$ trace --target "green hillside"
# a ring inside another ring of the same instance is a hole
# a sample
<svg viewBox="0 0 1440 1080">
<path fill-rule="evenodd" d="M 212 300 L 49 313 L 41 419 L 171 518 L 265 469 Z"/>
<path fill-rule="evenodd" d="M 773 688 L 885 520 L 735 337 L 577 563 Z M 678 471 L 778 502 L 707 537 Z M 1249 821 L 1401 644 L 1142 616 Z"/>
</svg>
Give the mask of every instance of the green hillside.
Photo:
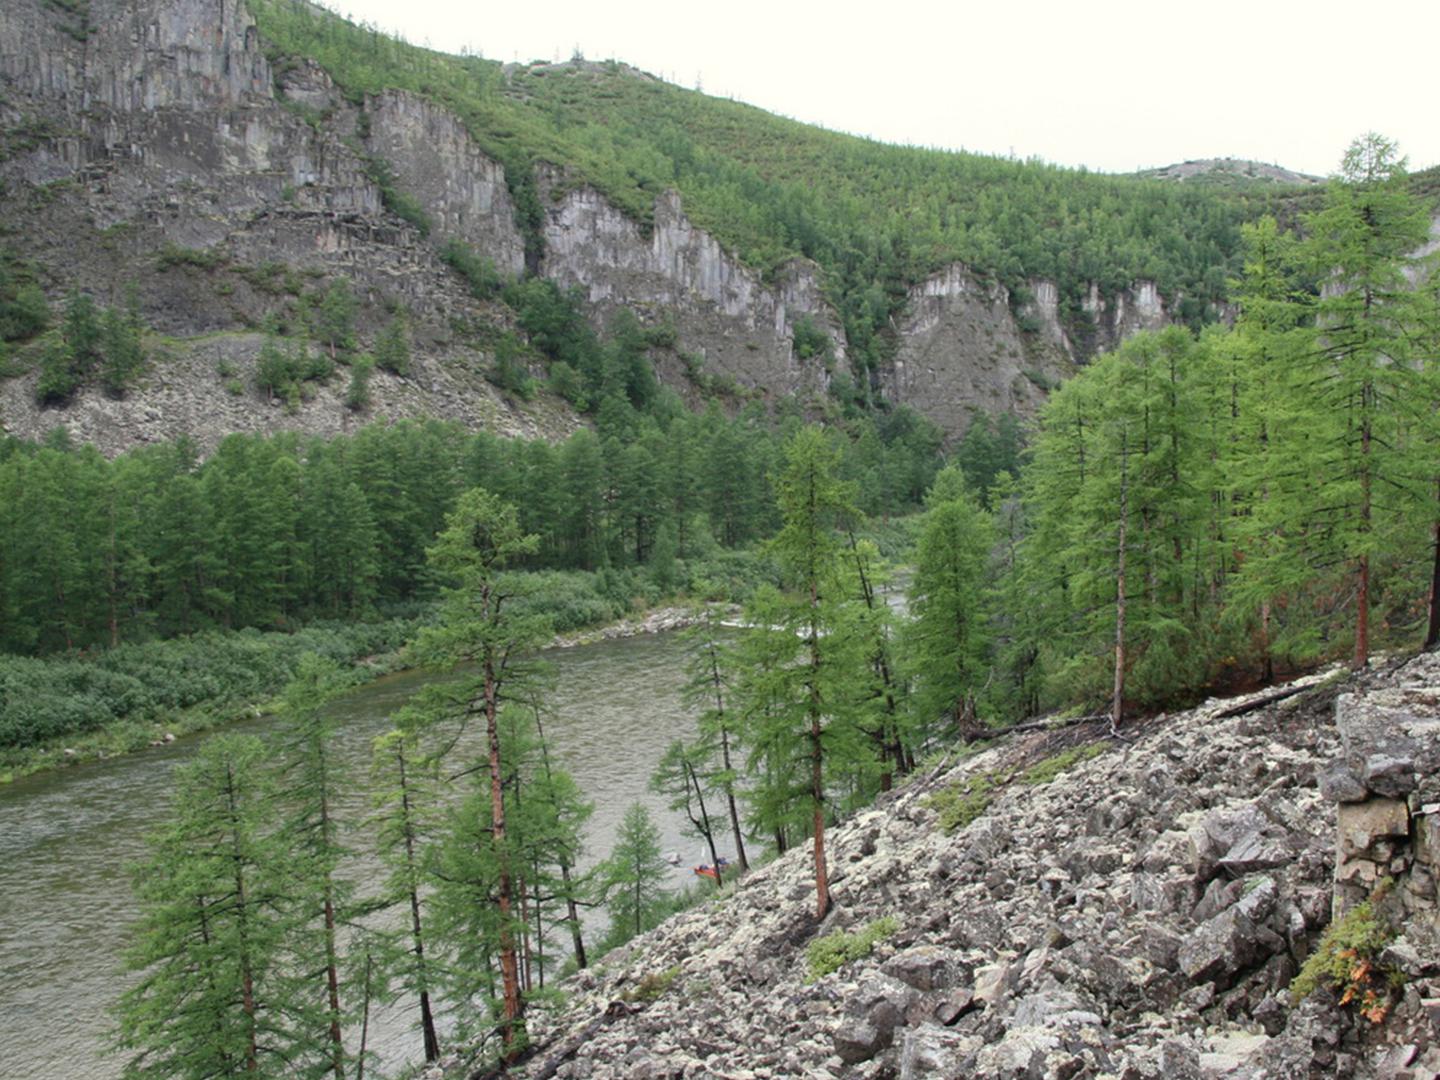
<svg viewBox="0 0 1440 1080">
<path fill-rule="evenodd" d="M 822 264 L 857 360 L 874 362 L 885 350 L 883 328 L 909 285 L 955 259 L 1016 289 L 1032 278 L 1049 278 L 1060 286 L 1063 316 L 1072 324 L 1083 320 L 1079 302 L 1092 281 L 1109 295 L 1138 279 L 1155 280 L 1181 318 L 1193 325 L 1211 320 L 1236 268 L 1240 224 L 1259 215 L 1289 189 L 1225 189 L 1107 176 L 1038 163 L 883 144 L 794 122 L 748 106 L 670 85 L 617 63 L 570 62 L 516 67 L 416 48 L 297 0 L 247 0 L 280 66 L 301 56 L 317 59 L 355 103 L 385 88 L 405 88 L 442 101 L 462 118 L 480 144 L 504 163 L 534 255 L 538 255 L 540 212 L 533 169 L 540 161 L 562 166 L 571 183 L 593 185 L 638 220 L 646 221 L 658 192 L 678 188 L 689 215 L 747 263 L 766 273 L 797 254 Z"/>
</svg>

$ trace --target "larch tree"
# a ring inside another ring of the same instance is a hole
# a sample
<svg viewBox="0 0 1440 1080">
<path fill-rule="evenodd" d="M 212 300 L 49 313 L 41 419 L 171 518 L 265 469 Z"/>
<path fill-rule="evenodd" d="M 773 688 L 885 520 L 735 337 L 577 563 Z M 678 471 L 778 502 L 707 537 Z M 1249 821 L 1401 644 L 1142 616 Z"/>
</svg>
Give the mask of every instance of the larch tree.
<svg viewBox="0 0 1440 1080">
<path fill-rule="evenodd" d="M 496 949 L 501 973 L 503 1056 L 510 1060 L 523 1044 L 523 1005 L 517 949 L 517 894 L 507 835 L 504 791 L 505 769 L 501 754 L 500 710 L 516 695 L 515 681 L 526 666 L 527 654 L 549 638 L 549 625 L 543 618 L 524 614 L 516 604 L 518 584 L 505 572 L 514 562 L 536 552 L 538 538 L 521 533 L 515 508 L 480 488 L 462 494 L 429 555 L 431 568 L 448 583 L 441 600 L 439 624 L 421 633 L 414 646 L 415 655 L 429 666 L 469 665 L 467 673 L 448 686 L 448 695 L 465 719 L 475 717 L 485 725 L 487 756 L 482 768 L 488 775 L 489 818 L 485 831 L 497 868 L 493 895 L 497 919 Z"/>
<path fill-rule="evenodd" d="M 698 724 L 701 750 L 708 762 L 709 783 L 723 796 L 740 871 L 747 872 L 749 867 L 737 803 L 738 773 L 732 758 L 738 720 L 729 701 L 731 672 L 736 661 L 734 655 L 721 640 L 721 629 L 713 608 L 709 604 L 699 607 L 695 624 L 687 633 L 689 649 L 686 665 L 687 682 L 681 694 L 688 705 L 699 710 Z"/>
<path fill-rule="evenodd" d="M 915 550 L 915 572 L 909 590 L 912 619 L 903 632 L 905 667 L 915 682 L 912 699 L 919 731 L 932 732 L 938 719 L 945 718 L 947 731 L 966 739 L 978 736 L 976 704 L 987 677 L 990 637 L 986 582 L 993 532 L 987 515 L 979 508 L 959 469 L 950 465 L 939 473 L 928 497 Z"/>
<path fill-rule="evenodd" d="M 414 733 L 401 726 L 376 739 L 373 750 L 372 770 L 378 850 L 390 872 L 382 885 L 379 904 L 383 908 L 403 906 L 407 917 L 402 930 L 380 936 L 377 941 L 378 967 L 382 984 L 413 995 L 418 1004 L 423 1050 L 426 1062 L 437 1061 L 441 1051 L 432 999 L 435 977 L 424 915 L 424 890 L 428 880 L 424 866 L 425 852 L 434 829 L 436 794 L 435 761 L 424 754 Z"/>
<path fill-rule="evenodd" d="M 331 745 L 337 720 L 323 707 L 338 691 L 339 667 L 313 654 L 304 655 L 282 697 L 284 725 L 279 766 L 279 799 L 288 811 L 283 830 L 290 856 L 287 869 L 290 899 L 300 907 L 296 943 L 296 967 L 303 972 L 316 972 L 323 981 L 323 1012 L 327 1022 L 330 1056 L 328 1071 L 338 1080 L 344 1077 L 347 1058 L 342 1032 L 340 928 L 347 917 L 353 890 L 339 875 L 340 864 L 348 852 L 341 842 L 334 804 L 347 783 Z"/>
<path fill-rule="evenodd" d="M 1305 220 L 1307 235 L 1301 252 L 1321 284 L 1308 345 L 1291 372 L 1291 387 L 1307 403 L 1306 428 L 1278 450 L 1292 465 L 1294 508 L 1307 524 L 1306 541 L 1313 562 L 1339 561 L 1347 567 L 1348 589 L 1354 596 L 1352 665 L 1365 666 L 1371 649 L 1371 615 L 1378 561 L 1387 550 L 1410 543 L 1421 505 L 1428 506 L 1433 471 L 1418 467 L 1416 457 L 1431 410 L 1423 391 L 1424 354 L 1416 352 L 1426 333 L 1425 291 L 1414 288 L 1411 256 L 1428 238 L 1429 219 L 1421 202 L 1404 186 L 1405 163 L 1392 141 L 1371 132 L 1353 141 L 1328 189 L 1325 207 Z"/>
<path fill-rule="evenodd" d="M 838 450 L 818 426 L 800 428 L 785 447 L 785 464 L 777 479 L 777 496 L 783 524 L 770 546 L 788 583 L 774 611 L 762 615 L 774 629 L 755 631 L 782 652 L 769 667 L 773 706 L 758 715 L 764 725 L 751 740 L 754 747 L 790 742 L 799 750 L 795 764 L 803 768 L 815 877 L 817 918 L 823 918 L 830 906 L 828 870 L 825 851 L 825 826 L 828 813 L 826 772 L 874 761 L 866 735 L 857 720 L 855 675 L 866 667 L 840 588 L 841 554 L 836 528 L 840 519 L 854 517 L 849 486 L 837 480 Z"/>
<path fill-rule="evenodd" d="M 636 802 L 627 809 L 618 830 L 615 845 L 600 872 L 611 918 L 610 945 L 619 944 L 659 924 L 670 896 L 663 883 L 670 869 L 660 854 L 660 831 L 644 805 Z"/>
<path fill-rule="evenodd" d="M 136 887 L 142 908 L 137 937 L 127 957 L 140 980 L 122 995 L 118 1010 L 121 1049 L 134 1052 L 124 1066 L 125 1077 L 188 1080 L 215 1077 L 283 1078 L 326 1068 L 330 1054 L 322 1011 L 310 1007 L 308 993 L 298 991 L 285 957 L 295 929 L 294 909 L 285 896 L 285 868 L 290 857 L 271 827 L 273 788 L 266 776 L 263 743 L 253 736 L 227 735 L 208 740 L 193 761 L 177 771 L 177 791 L 170 821 L 152 840 L 152 856 L 136 873 Z"/>
</svg>

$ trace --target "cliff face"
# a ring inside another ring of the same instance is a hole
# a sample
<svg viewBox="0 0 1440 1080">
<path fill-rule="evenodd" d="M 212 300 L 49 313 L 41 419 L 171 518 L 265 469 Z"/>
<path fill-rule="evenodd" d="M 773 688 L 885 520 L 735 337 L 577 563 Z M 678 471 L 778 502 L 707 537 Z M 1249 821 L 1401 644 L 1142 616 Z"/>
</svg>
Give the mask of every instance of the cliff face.
<svg viewBox="0 0 1440 1080">
<path fill-rule="evenodd" d="M 817 363 L 806 365 L 797 358 L 792 344 L 796 322 L 807 317 L 832 339 L 837 364 L 844 362 L 844 346 L 838 318 L 822 297 L 818 266 L 798 259 L 788 265 L 774 286 L 763 283 L 759 275 L 728 255 L 715 239 L 684 216 L 679 197 L 671 191 L 656 200 L 653 225 L 648 234 L 593 189 L 564 190 L 561 177 L 551 172 L 542 179 L 543 202 L 547 203 L 543 273 L 564 287 L 578 287 L 601 317 L 620 306 L 629 307 L 651 321 L 672 320 L 682 349 L 701 358 L 706 368 L 773 396 L 818 393 L 827 385 L 827 373 Z"/>
<path fill-rule="evenodd" d="M 525 244 L 502 167 L 481 150 L 452 113 L 412 94 L 388 91 L 355 106 L 310 62 L 273 67 L 242 0 L 12 0 L 0 9 L 0 213 L 19 225 L 6 243 L 37 264 L 53 301 L 76 287 L 114 304 L 133 286 L 149 327 L 173 338 L 160 364 L 124 402 L 104 405 L 85 393 L 71 408 L 38 412 L 27 379 L 0 381 L 0 425 L 26 435 L 61 423 L 81 431 L 120 432 L 106 449 L 185 432 L 210 445 L 222 434 L 218 419 L 251 405 L 262 418 L 254 426 L 308 426 L 304 417 L 270 416 L 253 393 L 207 410 L 218 380 L 191 344 L 197 334 L 230 334 L 231 369 L 253 363 L 248 334 L 267 320 L 293 317 L 297 296 L 343 274 L 364 301 L 359 330 L 363 342 L 400 306 L 410 314 L 417 360 L 410 386 L 383 399 L 385 415 L 485 416 L 502 430 L 565 430 L 549 415 L 506 400 L 476 375 L 488 360 L 479 327 L 509 325 L 505 308 L 477 303 L 437 254 L 446 241 L 461 241 L 507 275 L 525 269 Z M 766 398 L 823 396 L 834 372 L 848 370 L 841 320 L 826 300 L 818 266 L 796 259 L 768 280 L 739 262 L 687 217 L 675 193 L 659 196 L 648 228 L 623 214 L 600 194 L 543 168 L 537 179 L 543 213 L 541 274 L 583 293 L 598 324 L 619 306 L 632 307 L 647 322 L 674 326 L 678 357 L 659 364 L 661 375 L 685 388 L 699 370 Z M 894 325 L 895 360 L 875 377 L 888 401 L 913 406 L 955 435 L 978 409 L 1028 413 L 1077 362 L 1140 327 L 1164 324 L 1164 307 L 1151 285 L 1105 301 L 1094 290 L 1083 306 L 1093 330 L 1072 341 L 1053 284 L 1033 281 L 1029 297 L 1013 297 L 954 265 L 912 289 L 904 316 Z M 830 358 L 800 356 L 794 341 L 800 325 L 831 339 Z M 398 193 L 423 215 L 399 216 L 385 205 Z M 478 408 L 456 404 L 468 394 L 486 399 Z M 100 412 L 135 422 L 101 423 Z"/>
</svg>

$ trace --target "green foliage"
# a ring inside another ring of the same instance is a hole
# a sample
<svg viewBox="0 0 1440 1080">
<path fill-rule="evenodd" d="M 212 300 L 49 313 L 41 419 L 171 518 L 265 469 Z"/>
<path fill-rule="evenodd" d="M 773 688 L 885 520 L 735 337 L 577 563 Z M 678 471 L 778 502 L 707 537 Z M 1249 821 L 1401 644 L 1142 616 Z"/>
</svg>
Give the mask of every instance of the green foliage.
<svg viewBox="0 0 1440 1080">
<path fill-rule="evenodd" d="M 304 654 L 314 652 L 346 667 L 363 657 L 397 650 L 414 631 L 415 621 L 398 619 L 379 623 L 316 624 L 293 633 L 213 632 L 162 642 L 122 645 L 90 659 L 64 658 L 42 659 L 0 654 L 0 747 L 18 747 L 78 736 L 121 719 L 134 724 L 144 739 L 155 738 L 155 728 L 183 710 L 203 710 L 216 717 L 242 703 L 266 700 L 291 678 Z"/>
<path fill-rule="evenodd" d="M 152 843 L 152 857 L 136 872 L 135 887 L 143 908 L 139 931 L 126 959 L 139 980 L 123 994 L 118 1009 L 121 1048 L 132 1053 L 124 1069 L 126 1077 L 185 1078 L 206 1075 L 245 1075 L 278 1078 L 316 1069 L 327 1060 L 326 1016 L 292 978 L 305 911 L 291 894 L 293 862 L 285 831 L 273 828 L 273 782 L 264 767 L 265 747 L 255 736 L 231 735 L 209 740 L 192 762 L 178 769 L 176 800 L 166 825 Z"/>
<path fill-rule="evenodd" d="M 333 280 L 322 297 L 318 306 L 313 310 L 311 332 L 315 342 L 328 352 L 330 359 L 334 361 L 348 356 L 355 346 L 354 324 L 356 312 L 356 301 L 348 279 L 338 278 Z"/>
<path fill-rule="evenodd" d="M 116 394 L 121 393 L 143 364 L 140 340 L 141 331 L 138 310 L 132 300 L 128 313 L 103 312 L 88 294 L 73 290 L 67 301 L 65 315 L 58 335 L 50 337 L 41 355 L 41 370 L 35 393 L 40 405 L 64 404 L 96 369 L 100 368 L 107 389 Z"/>
<path fill-rule="evenodd" d="M 911 701 L 915 727 L 922 743 L 938 729 L 968 737 L 976 735 L 976 701 L 989 679 L 990 626 L 986 590 L 987 559 L 995 538 L 988 516 L 978 508 L 959 470 L 949 465 L 939 473 L 927 501 L 914 554 L 915 571 L 909 591 L 912 620 L 901 629 L 905 672 L 915 681 Z"/>
<path fill-rule="evenodd" d="M 345 406 L 352 411 L 361 412 L 368 408 L 371 403 L 371 395 L 369 381 L 375 366 L 375 359 L 367 354 L 361 354 L 352 361 L 350 378 L 345 397 Z"/>
<path fill-rule="evenodd" d="M 142 342 L 143 327 L 141 321 L 137 299 L 132 289 L 125 312 L 112 308 L 103 313 L 101 324 L 101 381 L 106 393 L 113 397 L 122 397 L 142 370 L 146 359 Z"/>
<path fill-rule="evenodd" d="M 985 813 L 993 798 L 997 780 L 993 775 L 981 774 L 948 786 L 926 797 L 924 804 L 937 813 L 937 824 L 946 836 L 966 827 Z"/>
<path fill-rule="evenodd" d="M 828 334 L 806 316 L 797 321 L 793 330 L 793 347 L 796 358 L 802 361 L 818 359 L 826 370 L 830 370 L 834 363 L 833 344 Z"/>
<path fill-rule="evenodd" d="M 679 977 L 681 970 L 678 966 L 673 966 L 660 972 L 648 972 L 633 986 L 626 989 L 622 994 L 622 999 L 629 1002 L 653 1003 L 666 993 Z"/>
<path fill-rule="evenodd" d="M 885 916 L 866 925 L 857 932 L 838 931 L 812 941 L 807 947 L 806 955 L 810 981 L 814 981 L 837 970 L 846 964 L 869 955 L 877 944 L 896 933 L 900 926 L 893 916 Z"/>
<path fill-rule="evenodd" d="M 1035 786 L 1051 783 L 1063 773 L 1075 765 L 1094 758 L 1105 752 L 1107 745 L 1104 741 L 1076 746 L 1049 757 L 1029 767 L 1017 776 L 1017 780 L 1022 784 Z"/>
<path fill-rule="evenodd" d="M 46 329 L 50 323 L 51 313 L 45 294 L 36 281 L 35 269 L 28 261 L 20 259 L 7 249 L 0 247 L 0 341 L 21 341 L 30 339 Z"/>
<path fill-rule="evenodd" d="M 637 802 L 628 808 L 618 830 L 615 845 L 600 871 L 601 888 L 606 898 L 611 924 L 604 946 L 614 947 L 655 926 L 668 914 L 669 892 L 663 887 L 670 868 L 661 855 L 659 830 L 644 805 Z"/>
<path fill-rule="evenodd" d="M 303 338 L 286 343 L 271 335 L 266 340 L 258 357 L 255 378 L 256 386 L 271 401 L 284 400 L 293 412 L 303 394 L 304 383 L 327 380 L 334 372 L 333 362 L 324 352 L 313 352 Z"/>
<path fill-rule="evenodd" d="M 163 271 L 175 268 L 192 268 L 211 271 L 224 266 L 228 260 L 226 254 L 217 248 L 202 249 L 184 248 L 167 243 L 155 257 L 157 268 Z"/>
<path fill-rule="evenodd" d="M 487 300 L 499 297 L 504 287 L 504 281 L 492 262 L 476 253 L 472 247 L 451 237 L 441 249 L 441 258 L 465 280 L 472 294 L 476 299 Z"/>
<path fill-rule="evenodd" d="M 486 377 L 497 386 L 523 400 L 528 400 L 534 395 L 534 382 L 524 364 L 522 347 L 513 334 L 503 333 L 495 344 L 493 364 Z"/>
<path fill-rule="evenodd" d="M 409 374 L 411 363 L 410 346 L 406 320 L 403 313 L 397 313 L 385 326 L 376 340 L 373 353 L 377 366 L 383 370 L 402 377 Z"/>
<path fill-rule="evenodd" d="M 414 227 L 423 238 L 429 235 L 432 224 L 421 203 L 413 196 L 399 188 L 392 169 L 388 162 L 376 155 L 362 154 L 362 159 L 368 179 L 377 186 L 384 208 Z"/>
<path fill-rule="evenodd" d="M 1381 1023 L 1389 1012 L 1393 983 L 1390 972 L 1377 962 L 1379 955 L 1394 938 L 1396 931 L 1375 909 L 1388 890 L 1388 885 L 1382 885 L 1371 898 L 1353 907 L 1345 916 L 1329 925 L 1290 986 L 1291 1000 L 1298 1003 L 1324 986 L 1336 992 L 1341 1006 L 1355 1003 L 1361 1014 L 1374 1023 Z"/>
</svg>

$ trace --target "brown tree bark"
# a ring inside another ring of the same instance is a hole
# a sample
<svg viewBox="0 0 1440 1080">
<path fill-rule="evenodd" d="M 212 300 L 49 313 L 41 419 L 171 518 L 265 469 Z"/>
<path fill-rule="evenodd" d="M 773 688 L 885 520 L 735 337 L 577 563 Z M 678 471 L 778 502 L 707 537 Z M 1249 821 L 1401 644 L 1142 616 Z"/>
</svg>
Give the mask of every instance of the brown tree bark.
<svg viewBox="0 0 1440 1080">
<path fill-rule="evenodd" d="M 1126 654 L 1125 626 L 1126 614 L 1126 560 L 1128 513 L 1128 456 L 1126 442 L 1126 434 L 1122 428 L 1120 449 L 1121 463 L 1119 503 L 1119 521 L 1117 555 L 1117 585 L 1115 651 L 1115 664 L 1110 723 L 1112 732 L 1118 731 L 1123 715 L 1123 708 Z"/>
</svg>

